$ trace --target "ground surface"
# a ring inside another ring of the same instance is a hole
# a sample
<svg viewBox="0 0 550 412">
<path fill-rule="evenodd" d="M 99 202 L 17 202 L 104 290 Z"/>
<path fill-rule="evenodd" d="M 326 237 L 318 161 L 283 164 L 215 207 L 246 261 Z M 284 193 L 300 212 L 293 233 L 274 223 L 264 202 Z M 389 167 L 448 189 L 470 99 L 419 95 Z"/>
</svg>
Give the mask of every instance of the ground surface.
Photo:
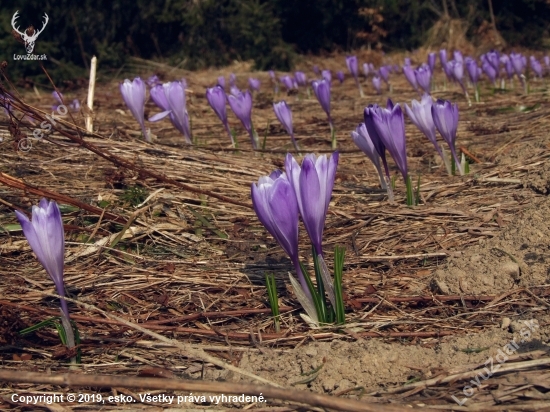
<svg viewBox="0 0 550 412">
<path fill-rule="evenodd" d="M 334 81 L 332 107 L 341 157 L 323 242 L 330 262 L 333 245 L 342 244 L 347 248 L 344 277 L 347 327 L 310 330 L 299 316 L 300 310 L 286 276 L 291 266 L 285 254 L 261 226 L 250 206 L 250 184 L 282 164 L 291 143 L 272 112 L 273 93 L 266 73 L 251 73 L 243 63 L 222 71 L 190 73 L 137 61 L 127 75 L 158 73 L 164 81 L 186 76 L 191 91 L 188 104 L 197 145 L 188 148 L 168 121 L 148 124 L 156 138 L 153 145 L 142 142 L 137 124 L 121 101 L 116 80 L 98 84 L 94 123 L 97 133 L 84 139 L 96 150 L 95 154 L 56 133 L 52 142 L 35 142 L 29 151 L 16 151 L 14 139 L 7 136 L 0 145 L 0 224 L 4 229 L 0 234 L 0 339 L 3 369 L 54 372 L 66 371 L 66 354 L 54 329 L 43 329 L 21 338 L 16 332 L 57 314 L 57 299 L 46 295 L 55 290 L 16 225 L 13 207 L 28 211 L 44 194 L 69 207 L 63 207 L 67 244 L 65 281 L 71 297 L 168 337 L 206 350 L 209 354 L 283 386 L 381 403 L 447 410 L 540 410 L 548 406 L 548 327 L 550 203 L 549 88 L 542 82 L 534 82 L 527 96 L 516 80 L 515 89 L 496 92 L 485 83 L 481 89 L 482 102 L 469 106 L 455 85 L 442 90 L 443 76 L 438 72 L 434 96 L 459 103 L 460 117 L 457 145 L 472 157 L 470 176 L 447 176 L 430 143 L 406 120 L 409 168 L 421 178 L 421 205 L 411 208 L 404 206 L 404 188 L 398 179 L 395 203 L 390 204 L 378 186 L 374 168 L 352 142 L 349 134 L 361 120 L 363 107 L 370 103 L 384 104 L 387 96 L 404 105 L 418 96 L 399 73 L 392 76 L 392 91 L 377 96 L 368 82 L 363 84 L 367 96 L 361 99 L 350 77 L 341 85 Z M 204 362 L 89 308 L 70 304 L 82 337 L 82 370 L 89 374 L 135 375 L 244 382 L 252 379 Z M 262 139 L 266 136 L 265 151 L 254 153 L 240 124 L 230 112 L 230 125 L 238 131 L 239 151 L 232 150 L 221 125 L 206 102 L 203 91 L 232 70 L 243 89 L 250 74 L 262 79 L 262 90 L 254 99 L 253 121 Z M 302 95 L 283 96 L 292 107 L 296 134 L 303 152 L 330 153 L 329 132 L 326 117 L 315 99 Z M 276 275 L 283 315 L 281 332 L 276 334 L 268 307 L 263 278 L 267 271 Z M 63 387 L 5 384 L 0 389 L 5 408 L 22 408 L 8 399 L 11 393 L 67 392 Z M 503 358 L 498 353 L 514 339 L 501 370 L 485 380 L 475 370 Z M 22 100 L 47 112 L 53 102 L 48 93 L 25 91 Z M 312 77 L 310 65 L 345 70 L 344 56 L 303 62 L 303 68 Z M 270 399 L 267 405 L 247 405 L 252 409 L 292 410 L 296 407 Z M 85 97 L 85 89 L 62 89 L 68 99 Z M 312 260 L 302 227 L 301 253 L 304 260 Z M 184 408 L 218 408 L 222 406 L 188 403 Z M 160 111 L 149 101 L 145 117 Z M 86 402 L 72 407 L 96 409 L 101 406 Z M 131 408 L 136 406 L 108 404 L 103 409 Z M 150 401 L 139 407 L 152 408 L 167 405 Z M 230 401 L 222 407 L 240 408 L 246 405 Z M 83 125 L 83 114 L 74 114 L 77 125 Z"/>
</svg>

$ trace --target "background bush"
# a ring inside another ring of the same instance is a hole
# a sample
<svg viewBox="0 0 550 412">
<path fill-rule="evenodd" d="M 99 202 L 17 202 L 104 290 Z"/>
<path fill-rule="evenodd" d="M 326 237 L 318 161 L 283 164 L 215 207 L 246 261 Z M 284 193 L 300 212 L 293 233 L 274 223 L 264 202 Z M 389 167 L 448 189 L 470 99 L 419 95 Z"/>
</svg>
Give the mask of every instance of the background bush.
<svg viewBox="0 0 550 412">
<path fill-rule="evenodd" d="M 191 0 L 81 0 L 77 2 L 66 0 L 25 0 L 3 0 L 0 12 L 0 60 L 8 61 L 10 77 L 20 79 L 31 76 L 35 81 L 42 71 L 36 62 L 13 61 L 13 53 L 25 54 L 23 46 L 14 40 L 11 33 L 11 17 L 16 10 L 20 11 L 19 26 L 22 31 L 30 25 L 40 27 L 44 11 L 51 17 L 48 26 L 38 39 L 35 54 L 48 54 L 47 68 L 57 80 L 84 76 L 90 58 L 94 53 L 101 60 L 101 68 L 119 69 L 129 56 L 166 59 L 172 64 L 191 69 L 225 65 L 236 59 L 253 60 L 258 69 L 291 69 L 296 53 L 318 53 L 337 50 L 346 50 L 369 45 L 381 47 L 385 50 L 414 49 L 425 41 L 428 31 L 442 16 L 443 1 L 447 2 L 449 17 L 463 19 L 469 28 L 468 35 L 473 39 L 483 21 L 490 21 L 487 1 L 461 0 Z M 497 27 L 509 46 L 543 47 L 549 36 L 545 18 L 550 15 L 550 3 L 545 0 L 493 0 Z"/>
</svg>

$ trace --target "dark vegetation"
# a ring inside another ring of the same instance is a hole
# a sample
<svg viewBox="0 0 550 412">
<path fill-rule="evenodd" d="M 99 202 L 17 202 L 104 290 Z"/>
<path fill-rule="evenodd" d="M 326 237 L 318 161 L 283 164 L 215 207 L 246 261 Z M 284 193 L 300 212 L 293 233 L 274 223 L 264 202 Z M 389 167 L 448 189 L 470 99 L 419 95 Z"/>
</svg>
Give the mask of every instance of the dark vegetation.
<svg viewBox="0 0 550 412">
<path fill-rule="evenodd" d="M 13 61 L 13 53 L 25 54 L 23 46 L 15 41 L 11 32 L 11 18 L 16 10 L 20 11 L 19 26 L 22 31 L 29 26 L 41 27 L 43 12 L 48 13 L 50 20 L 46 29 L 39 37 L 34 53 L 48 55 L 47 67 L 57 80 L 82 76 L 92 55 L 98 55 L 102 69 L 111 68 L 116 73 L 130 55 L 149 59 L 162 58 L 175 65 L 190 69 L 224 65 L 236 59 L 253 60 L 258 69 L 291 69 L 298 53 L 318 53 L 367 47 L 380 48 L 384 50 L 406 49 L 411 50 L 424 44 L 429 37 L 431 28 L 439 22 L 460 19 L 463 23 L 467 39 L 475 44 L 483 34 L 483 27 L 493 27 L 488 1 L 464 0 L 186 0 L 82 0 L 77 2 L 66 0 L 4 0 L 0 12 L 0 61 L 6 60 L 10 66 L 9 73 L 14 78 L 33 77 L 42 73 L 35 62 Z M 548 38 L 547 18 L 550 14 L 550 2 L 546 0 L 493 0 L 494 24 L 508 47 L 544 48 Z"/>
</svg>

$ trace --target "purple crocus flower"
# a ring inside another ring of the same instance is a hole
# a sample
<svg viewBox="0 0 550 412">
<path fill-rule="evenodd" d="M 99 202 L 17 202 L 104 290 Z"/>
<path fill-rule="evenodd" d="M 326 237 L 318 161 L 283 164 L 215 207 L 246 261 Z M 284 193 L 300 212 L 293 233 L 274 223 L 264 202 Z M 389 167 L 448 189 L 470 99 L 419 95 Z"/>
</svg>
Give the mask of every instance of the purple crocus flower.
<svg viewBox="0 0 550 412">
<path fill-rule="evenodd" d="M 372 80 L 373 87 L 374 87 L 377 93 L 377 94 L 381 94 L 381 79 L 379 76 L 375 75 Z"/>
<path fill-rule="evenodd" d="M 58 107 L 64 105 L 63 101 L 64 99 L 63 95 L 59 92 L 53 90 L 52 95 L 52 97 L 60 104 L 52 106 L 52 110 L 57 111 Z M 68 105 L 68 109 L 74 112 L 78 112 L 80 109 L 80 103 L 78 99 L 73 99 L 73 101 Z"/>
<path fill-rule="evenodd" d="M 431 92 L 431 81 L 432 73 L 428 65 L 424 64 L 414 71 L 415 77 L 418 85 L 428 94 Z"/>
<path fill-rule="evenodd" d="M 366 78 L 368 78 L 370 71 L 369 65 L 368 63 L 364 63 L 362 67 L 363 69 L 363 73 Z"/>
<path fill-rule="evenodd" d="M 330 108 L 331 92 L 330 81 L 324 80 L 316 80 L 312 82 L 312 86 L 314 93 L 322 108 L 327 115 L 331 128 L 333 127 L 332 120 L 330 113 Z"/>
<path fill-rule="evenodd" d="M 137 120 L 141 127 L 143 135 L 146 141 L 150 142 L 150 136 L 145 127 L 144 109 L 146 97 L 146 87 L 144 82 L 138 77 L 132 81 L 125 79 L 123 83 L 121 83 L 119 88 L 125 103 L 136 120 Z"/>
<path fill-rule="evenodd" d="M 388 105 L 392 109 L 380 108 L 372 111 L 372 119 L 378 135 L 386 148 L 390 153 L 402 175 L 406 185 L 407 184 L 408 170 L 407 163 L 405 133 L 404 118 L 400 104 L 394 104 L 389 100 Z"/>
<path fill-rule="evenodd" d="M 148 121 L 155 122 L 161 120 L 169 115 L 171 121 L 175 128 L 183 134 L 187 143 L 192 144 L 192 139 L 190 127 L 189 115 L 186 109 L 186 100 L 185 85 L 180 81 L 175 81 L 155 86 L 151 91 L 152 100 L 164 111 L 151 117 Z"/>
<path fill-rule="evenodd" d="M 513 67 L 516 74 L 521 78 L 525 69 L 525 66 L 523 56 L 519 53 L 511 52 L 513 53 L 510 53 L 509 57 L 512 63 L 512 67 Z"/>
<path fill-rule="evenodd" d="M 430 141 L 434 146 L 436 150 L 443 160 L 446 165 L 448 165 L 446 159 L 438 143 L 437 142 L 435 126 L 432 115 L 432 111 L 433 101 L 431 96 L 425 93 L 419 103 L 417 100 L 412 100 L 412 109 L 405 103 L 405 109 L 408 116 L 415 125 Z"/>
<path fill-rule="evenodd" d="M 236 96 L 240 94 L 241 92 L 241 90 L 237 87 L 235 85 L 231 85 L 233 86 L 230 86 L 230 95 Z"/>
<path fill-rule="evenodd" d="M 301 270 L 299 261 L 298 240 L 298 234 L 299 210 L 295 192 L 289 180 L 285 174 L 278 170 L 267 176 L 260 177 L 257 184 L 253 183 L 251 186 L 251 196 L 254 209 L 259 220 L 280 245 L 290 258 L 294 266 L 304 293 L 310 298 L 309 289 Z"/>
<path fill-rule="evenodd" d="M 459 62 L 464 63 L 464 59 L 462 54 L 459 50 L 455 50 L 453 53 L 454 60 Z"/>
<path fill-rule="evenodd" d="M 229 85 L 232 86 L 236 86 L 236 75 L 234 73 L 230 73 L 229 78 Z"/>
<path fill-rule="evenodd" d="M 293 129 L 292 113 L 290 108 L 285 101 L 281 101 L 273 104 L 274 111 L 278 120 L 283 126 L 287 132 L 290 136 L 293 144 L 296 150 L 299 151 L 299 148 L 294 136 Z"/>
<path fill-rule="evenodd" d="M 405 57 L 404 60 L 404 66 L 411 66 L 411 59 L 407 57 Z"/>
<path fill-rule="evenodd" d="M 231 140 L 233 147 L 235 147 L 235 143 L 234 138 L 229 127 L 226 106 L 227 97 L 222 87 L 218 85 L 210 89 L 209 87 L 206 91 L 206 97 L 209 104 L 212 108 L 222 123 Z"/>
<path fill-rule="evenodd" d="M 327 155 L 322 155 L 317 157 L 313 154 L 307 154 L 304 158 L 300 167 L 297 162 L 291 154 L 287 154 L 285 161 L 285 168 L 288 174 L 290 183 L 295 193 L 299 209 L 304 225 L 317 254 L 322 257 L 322 238 L 325 221 L 333 189 L 339 157 L 339 153 L 336 151 L 327 159 Z"/>
<path fill-rule="evenodd" d="M 418 85 L 417 80 L 415 75 L 415 71 L 413 67 L 409 65 L 405 65 L 404 67 L 403 65 L 403 72 L 407 80 L 415 90 L 418 90 Z"/>
<path fill-rule="evenodd" d="M 338 71 L 336 74 L 337 79 L 338 79 L 340 84 L 342 84 L 344 80 L 345 79 L 344 74 L 342 71 Z"/>
<path fill-rule="evenodd" d="M 482 69 L 485 73 L 493 85 L 494 85 L 496 81 L 497 73 L 494 68 L 489 62 L 485 62 L 482 66 Z"/>
<path fill-rule="evenodd" d="M 321 75 L 321 77 L 325 80 L 330 83 L 332 80 L 332 75 L 330 70 L 326 69 L 327 70 L 322 70 Z"/>
<path fill-rule="evenodd" d="M 372 140 L 369 135 L 364 122 L 358 125 L 355 131 L 351 131 L 351 135 L 354 142 L 367 156 L 372 162 L 376 169 L 378 173 L 381 186 L 383 189 L 387 189 L 384 175 L 381 168 L 380 157 L 376 149 Z"/>
<path fill-rule="evenodd" d="M 457 105 L 453 104 L 449 101 L 445 101 L 438 99 L 431 109 L 434 123 L 437 129 L 443 138 L 448 144 L 456 164 L 462 176 L 463 173 L 462 167 L 456 152 L 455 146 L 458 124 L 459 114 Z"/>
<path fill-rule="evenodd" d="M 64 269 L 64 230 L 60 210 L 56 202 L 52 201 L 48 202 L 44 197 L 37 206 L 32 206 L 32 221 L 25 214 L 18 211 L 15 212 L 18 220 L 21 225 L 23 232 L 38 260 L 44 268 L 54 283 L 58 295 L 62 296 L 60 303 L 64 315 L 69 321 L 69 312 L 67 303 L 63 297 L 65 296 L 65 290 L 63 277 Z"/>
<path fill-rule="evenodd" d="M 249 78 L 248 82 L 249 84 L 249 86 L 252 90 L 257 91 L 260 89 L 260 80 L 259 80 L 256 78 Z"/>
<path fill-rule="evenodd" d="M 467 72 L 471 82 L 472 82 L 475 88 L 479 80 L 479 74 L 480 74 L 478 65 L 477 64 L 476 60 L 473 59 L 468 57 L 465 61 L 466 65 Z"/>
<path fill-rule="evenodd" d="M 151 75 L 146 81 L 147 85 L 151 88 L 159 84 L 160 84 L 160 80 L 158 76 L 156 75 Z"/>
<path fill-rule="evenodd" d="M 358 76 L 358 61 L 356 56 L 347 56 L 346 59 L 346 64 L 351 74 L 357 82 Z"/>
<path fill-rule="evenodd" d="M 446 70 L 448 60 L 447 57 L 447 52 L 445 49 L 441 49 L 439 52 L 440 62 L 445 72 Z"/>
<path fill-rule="evenodd" d="M 294 77 L 295 82 L 300 86 L 305 87 L 303 86 L 307 86 L 307 78 L 305 73 L 301 71 L 296 71 Z"/>
<path fill-rule="evenodd" d="M 251 116 L 252 108 L 252 96 L 248 90 L 243 93 L 242 92 L 235 96 L 230 94 L 228 97 L 228 101 L 229 105 L 237 117 L 241 122 L 246 130 L 249 134 L 253 148 L 257 149 L 258 144 L 257 140 L 258 140 L 253 129 Z"/>
<path fill-rule="evenodd" d="M 384 82 L 388 84 L 390 71 L 388 66 L 381 66 L 378 71 L 379 75 L 384 81 Z"/>
<path fill-rule="evenodd" d="M 320 72 L 318 65 L 314 65 L 313 68 L 313 72 L 318 76 L 320 76 L 321 73 Z"/>
<path fill-rule="evenodd" d="M 364 109 L 364 123 L 367 130 L 369 136 L 377 152 L 382 160 L 387 178 L 390 179 L 390 175 L 385 152 L 387 151 L 384 144 L 378 133 L 378 132 L 374 124 L 373 116 L 374 112 L 379 110 L 379 105 L 370 105 Z"/>
<path fill-rule="evenodd" d="M 268 73 L 271 79 L 271 80 L 276 81 L 276 76 L 274 71 L 273 70 L 269 70 Z"/>
<path fill-rule="evenodd" d="M 500 71 L 500 59 L 499 52 L 495 50 L 490 51 L 485 54 L 486 59 L 493 67 L 497 73 L 501 72 Z"/>
<path fill-rule="evenodd" d="M 285 75 L 280 77 L 280 82 L 284 85 L 287 90 L 288 91 L 289 91 L 294 88 L 294 83 L 293 79 L 289 75 Z"/>
<path fill-rule="evenodd" d="M 542 78 L 543 74 L 543 69 L 541 64 L 534 56 L 530 56 L 530 67 L 537 77 Z"/>
<path fill-rule="evenodd" d="M 430 69 L 431 73 L 433 73 L 435 68 L 436 58 L 436 53 L 432 52 L 428 54 L 427 63 Z"/>
<path fill-rule="evenodd" d="M 512 63 L 511 59 L 507 56 L 508 57 L 505 62 L 504 65 L 507 77 L 509 78 L 507 79 L 512 79 L 513 76 L 515 71 Z"/>
<path fill-rule="evenodd" d="M 548 56 L 544 56 L 543 60 L 547 70 L 550 70 L 550 56 L 546 55 Z"/>
<path fill-rule="evenodd" d="M 223 76 L 219 76 L 217 80 L 217 85 L 219 86 L 225 91 L 226 84 L 225 77 Z"/>
</svg>

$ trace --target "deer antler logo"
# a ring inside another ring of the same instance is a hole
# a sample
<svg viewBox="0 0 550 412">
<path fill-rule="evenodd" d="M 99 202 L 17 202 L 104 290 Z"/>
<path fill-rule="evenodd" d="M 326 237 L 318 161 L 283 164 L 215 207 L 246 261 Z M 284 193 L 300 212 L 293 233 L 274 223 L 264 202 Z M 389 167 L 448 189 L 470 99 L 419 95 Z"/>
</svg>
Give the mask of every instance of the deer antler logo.
<svg viewBox="0 0 550 412">
<path fill-rule="evenodd" d="M 32 26 L 28 28 L 23 32 L 19 31 L 19 28 L 15 26 L 19 11 L 16 11 L 12 18 L 11 23 L 13 28 L 16 33 L 20 35 L 22 40 L 24 41 L 26 50 L 29 55 L 33 52 L 35 46 L 35 42 L 39 34 L 43 31 L 47 24 L 49 20 L 48 14 L 44 13 L 44 20 L 42 29 L 36 31 Z"/>
</svg>

